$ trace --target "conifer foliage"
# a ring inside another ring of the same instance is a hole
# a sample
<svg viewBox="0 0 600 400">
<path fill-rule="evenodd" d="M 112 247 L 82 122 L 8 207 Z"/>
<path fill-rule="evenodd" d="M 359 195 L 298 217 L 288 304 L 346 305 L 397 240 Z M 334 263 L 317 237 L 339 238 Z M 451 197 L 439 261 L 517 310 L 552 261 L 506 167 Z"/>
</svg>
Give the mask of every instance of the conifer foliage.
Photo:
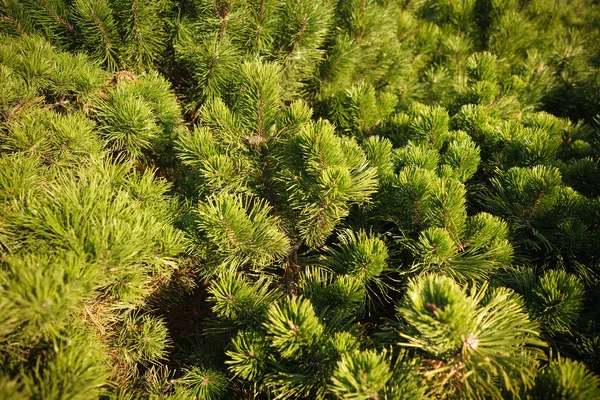
<svg viewBox="0 0 600 400">
<path fill-rule="evenodd" d="M 600 287 L 600 8 L 596 1 L 396 0 L 159 0 L 0 0 L 0 399 L 209 399 L 600 399 L 600 322 L 597 305 Z"/>
</svg>

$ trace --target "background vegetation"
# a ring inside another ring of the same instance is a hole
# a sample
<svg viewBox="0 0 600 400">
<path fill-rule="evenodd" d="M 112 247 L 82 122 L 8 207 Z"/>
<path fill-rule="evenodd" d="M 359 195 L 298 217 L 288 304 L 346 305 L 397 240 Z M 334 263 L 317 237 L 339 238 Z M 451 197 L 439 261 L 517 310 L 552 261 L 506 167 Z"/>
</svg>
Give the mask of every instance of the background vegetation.
<svg viewBox="0 0 600 400">
<path fill-rule="evenodd" d="M 457 398 L 600 399 L 600 163 L 600 6 L 597 1 L 519 0 L 0 0 L 0 399 L 298 399 L 382 399 Z"/>
</svg>

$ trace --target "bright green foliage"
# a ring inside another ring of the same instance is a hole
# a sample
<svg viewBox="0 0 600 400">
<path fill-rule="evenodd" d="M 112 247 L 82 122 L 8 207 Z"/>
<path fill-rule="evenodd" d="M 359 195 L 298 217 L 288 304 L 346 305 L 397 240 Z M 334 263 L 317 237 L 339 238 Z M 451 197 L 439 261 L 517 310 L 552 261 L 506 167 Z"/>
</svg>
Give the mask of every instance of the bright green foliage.
<svg viewBox="0 0 600 400">
<path fill-rule="evenodd" d="M 239 51 L 227 37 L 219 37 L 216 32 L 202 35 L 199 40 L 193 32 L 193 28 L 185 26 L 178 33 L 178 37 L 175 43 L 176 58 L 184 69 L 189 71 L 187 85 L 193 88 L 189 96 L 191 101 L 199 105 L 204 100 L 226 93 L 233 83 L 228 78 L 239 66 L 241 58 Z"/>
<path fill-rule="evenodd" d="M 480 157 L 479 150 L 473 141 L 469 139 L 467 135 L 457 135 L 457 139 L 450 142 L 446 150 L 443 155 L 443 165 L 447 165 L 451 171 L 449 176 L 454 176 L 462 182 L 467 182 L 477 171 L 480 161 Z"/>
<path fill-rule="evenodd" d="M 98 340 L 79 327 L 80 332 L 70 334 L 48 354 L 48 358 L 43 361 L 39 359 L 32 370 L 22 376 L 23 391 L 27 398 L 62 398 L 85 399 L 91 396 L 96 397 L 104 393 L 103 386 L 111 373 L 106 364 L 106 354 Z"/>
<path fill-rule="evenodd" d="M 0 398 L 12 399 L 428 399 L 590 399 L 599 397 L 600 317 L 595 300 L 600 297 L 600 26 L 600 6 L 595 0 L 337 0 L 0 0 Z"/>
<path fill-rule="evenodd" d="M 170 280 L 177 264 L 175 257 L 184 250 L 185 238 L 173 225 L 178 207 L 176 199 L 166 197 L 170 184 L 154 175 L 152 170 L 140 171 L 122 158 L 113 161 L 105 151 L 109 147 L 102 128 L 90 116 L 90 110 L 101 102 L 101 91 L 113 91 L 104 80 L 107 74 L 81 54 L 75 55 L 57 51 L 41 38 L 31 36 L 2 41 L 2 69 L 24 83 L 22 87 L 11 86 L 2 96 L 3 112 L 0 133 L 2 153 L 0 157 L 2 213 L 0 228 L 2 259 L 0 285 L 3 328 L 0 332 L 1 365 L 23 398 L 90 398 L 106 394 L 109 380 L 115 381 L 112 369 L 122 371 L 118 379 L 121 383 L 138 379 L 140 368 L 162 362 L 169 348 L 168 332 L 161 318 L 150 315 L 144 306 L 153 292 Z M 164 79 L 152 72 L 127 88 L 145 101 L 162 138 L 180 128 L 179 108 Z"/>
<path fill-rule="evenodd" d="M 584 283 L 589 277 L 583 266 L 581 275 L 570 274 L 562 270 L 550 269 L 541 274 L 537 272 L 537 268 L 529 266 L 518 266 L 502 272 L 500 278 L 504 285 L 510 287 L 523 296 L 525 303 L 531 314 L 539 323 L 544 338 L 555 347 L 568 335 L 582 318 L 585 305 L 586 288 Z M 584 346 L 590 345 L 594 339 L 590 338 L 580 338 L 583 342 L 581 349 L 582 353 L 587 351 Z"/>
<path fill-rule="evenodd" d="M 351 231 L 347 231 L 337 236 L 340 242 L 339 247 L 328 249 L 328 254 L 325 260 L 326 265 L 332 269 L 338 274 L 356 276 L 362 281 L 368 281 L 377 277 L 387 268 L 388 256 L 388 252 L 384 242 L 379 238 L 366 234 L 363 230 L 356 235 Z"/>
<path fill-rule="evenodd" d="M 6 377 L 2 376 L 0 379 L 0 393 L 4 399 L 11 400 L 16 400 L 21 399 L 23 395 L 22 391 L 17 382 L 13 381 Z"/>
<path fill-rule="evenodd" d="M 151 145 L 151 141 L 158 137 L 158 128 L 152 119 L 152 111 L 140 98 L 128 92 L 122 88 L 118 87 L 109 93 L 109 100 L 99 104 L 98 119 L 103 126 L 109 149 L 116 154 L 127 154 L 136 159 L 141 157 L 143 150 L 149 149 Z"/>
<path fill-rule="evenodd" d="M 429 387 L 423 384 L 419 372 L 419 360 L 414 359 L 408 351 L 400 349 L 392 367 L 392 374 L 383 391 L 384 398 L 403 400 L 414 399 L 426 399 L 430 397 L 429 391 Z"/>
<path fill-rule="evenodd" d="M 533 302 L 537 318 L 541 323 L 543 328 L 551 333 L 554 332 L 565 332 L 577 321 L 583 305 L 582 302 L 584 293 L 584 289 L 582 284 L 575 276 L 567 274 L 563 271 L 551 270 L 545 273 L 540 279 L 533 291 Z"/>
<path fill-rule="evenodd" d="M 431 170 L 407 164 L 399 173 L 392 176 L 384 183 L 376 199 L 375 218 L 380 218 L 392 222 L 399 231 L 399 240 L 410 252 L 415 267 L 421 270 L 447 273 L 461 280 L 470 277 L 485 277 L 499 267 L 508 265 L 512 257 L 513 249 L 508 240 L 508 230 L 505 222 L 491 215 L 484 213 L 471 216 L 466 216 L 465 193 L 465 185 L 453 177 L 439 177 Z M 423 153 L 415 152 L 417 157 Z"/>
<path fill-rule="evenodd" d="M 227 391 L 228 380 L 221 372 L 213 370 L 194 367 L 186 372 L 185 376 L 182 379 L 182 383 L 187 390 L 183 391 L 184 396 L 191 396 L 192 398 L 204 400 L 215 400 L 223 398 Z"/>
<path fill-rule="evenodd" d="M 236 326 L 257 326 L 264 318 L 269 305 L 280 297 L 280 293 L 274 290 L 269 290 L 270 282 L 267 278 L 262 278 L 254 282 L 249 282 L 237 274 L 226 273 L 220 276 L 218 281 L 214 282 L 209 291 L 212 295 L 211 301 L 213 304 L 212 310 L 220 319 L 233 322 Z"/>
<path fill-rule="evenodd" d="M 4 318 L 5 326 L 2 338 L 6 340 L 9 336 L 20 335 L 28 339 L 59 336 L 61 331 L 69 321 L 72 313 L 76 312 L 77 308 L 86 297 L 85 290 L 92 282 L 93 274 L 81 269 L 84 262 L 80 259 L 70 256 L 69 258 L 36 256 L 32 254 L 28 254 L 21 257 L 14 256 L 6 260 L 3 266 L 3 285 L 2 292 L 5 299 L 3 309 L 6 314 Z M 7 347 L 4 351 L 10 351 Z"/>
<path fill-rule="evenodd" d="M 339 244 L 335 247 L 326 248 L 326 254 L 322 259 L 323 264 L 332 270 L 340 278 L 325 288 L 323 294 L 313 293 L 317 296 L 310 299 L 317 302 L 322 295 L 324 304 L 332 304 L 341 312 L 340 308 L 354 309 L 353 305 L 359 306 L 363 303 L 365 294 L 370 303 L 380 300 L 381 296 L 386 296 L 389 287 L 383 278 L 390 270 L 388 266 L 389 256 L 387 247 L 381 238 L 360 230 L 357 234 L 350 230 L 346 230 L 338 235 Z M 363 307 L 357 307 L 358 311 Z"/>
<path fill-rule="evenodd" d="M 184 7 L 182 11 L 188 15 L 180 23 L 174 43 L 176 65 L 173 66 L 188 89 L 186 93 L 193 109 L 213 97 L 230 97 L 232 89 L 236 86 L 236 79 L 231 79 L 239 69 L 243 62 L 259 57 L 271 61 L 277 61 L 282 68 L 283 78 L 286 82 L 288 97 L 295 97 L 300 93 L 306 81 L 310 79 L 323 54 L 321 47 L 327 35 L 332 13 L 331 6 L 328 2 L 277 0 L 262 1 L 258 3 L 228 0 L 217 3 L 203 0 L 196 2 L 195 7 Z"/>
<path fill-rule="evenodd" d="M 348 399 L 374 399 L 379 397 L 378 392 L 383 388 L 391 376 L 390 368 L 385 358 L 385 352 L 383 355 L 371 350 L 357 351 L 348 354 L 339 361 L 332 378 L 332 392 L 336 394 L 339 398 Z"/>
<path fill-rule="evenodd" d="M 409 297 L 407 307 L 400 309 L 401 315 L 427 339 L 433 343 L 428 348 L 429 352 L 441 356 L 462 345 L 466 336 L 475 331 L 474 319 L 476 304 L 471 298 L 467 297 L 457 285 L 449 279 L 433 276 L 429 278 L 414 282 L 408 295 Z"/>
<path fill-rule="evenodd" d="M 541 374 L 538 376 L 534 393 L 535 398 L 578 399 L 587 399 L 599 397 L 600 393 L 599 389 L 600 383 L 598 377 L 590 372 L 582 363 L 564 358 L 560 357 L 552 361 L 543 369 Z"/>
<path fill-rule="evenodd" d="M 331 119 L 338 129 L 364 137 L 369 137 L 377 128 L 379 124 L 393 112 L 397 102 L 396 96 L 389 94 L 383 94 L 377 99 L 374 88 L 364 85 L 353 86 L 345 92 L 336 96 L 331 102 L 329 106 Z"/>
<path fill-rule="evenodd" d="M 16 39 L 2 38 L 0 48 L 0 60 L 2 75 L 5 79 L 6 84 L 2 88 L 2 117 L 7 120 L 18 114 L 19 110 L 30 103 L 36 103 L 38 96 L 45 96 L 50 103 L 55 102 L 61 107 L 70 107 L 72 103 L 87 105 L 90 99 L 95 97 L 102 86 L 107 74 L 82 54 L 72 54 L 54 50 L 48 42 L 41 37 L 33 36 L 29 36 Z"/>
<path fill-rule="evenodd" d="M 148 315 L 139 316 L 131 314 L 124 319 L 122 326 L 118 328 L 116 335 L 116 343 L 122 354 L 120 358 L 128 363 L 139 363 L 143 365 L 147 365 L 153 363 L 158 363 L 165 358 L 168 342 L 168 332 L 162 320 Z"/>
<path fill-rule="evenodd" d="M 337 2 L 335 13 L 336 28 L 332 33 L 332 38 L 327 44 L 327 57 L 322 64 L 319 71 L 320 87 L 317 95 L 320 99 L 320 108 L 329 109 L 328 101 L 343 94 L 351 85 L 357 83 L 367 90 L 386 90 L 393 91 L 401 88 L 408 81 L 416 80 L 407 65 L 410 61 L 411 55 L 408 49 L 403 48 L 402 37 L 398 33 L 398 21 L 402 13 L 401 2 L 349 1 Z M 352 108 L 342 111 L 342 113 L 353 113 Z"/>
<path fill-rule="evenodd" d="M 117 31 L 117 27 L 108 0 L 93 1 L 91 0 L 77 0 L 74 4 L 74 16 L 81 31 L 81 35 L 87 39 L 83 47 L 96 59 L 107 65 L 110 69 L 115 70 L 118 68 L 118 56 L 117 49 L 120 44 L 120 38 Z"/>
<path fill-rule="evenodd" d="M 337 362 L 344 353 L 358 349 L 357 337 L 348 331 L 344 331 L 342 321 L 333 314 L 331 318 L 318 316 L 309 300 L 301 297 L 291 297 L 279 301 L 271 305 L 266 315 L 262 315 L 263 325 L 252 330 L 241 330 L 233 340 L 231 349 L 227 351 L 229 370 L 236 376 L 255 382 L 263 382 L 280 398 L 303 396 L 314 398 L 325 398 L 328 392 L 328 386 Z"/>
<path fill-rule="evenodd" d="M 2 132 L 2 148 L 8 152 L 20 152 L 27 153 L 48 164 L 72 167 L 74 163 L 87 160 L 91 155 L 97 156 L 101 154 L 101 145 L 94 131 L 95 125 L 81 112 L 63 115 L 50 110 L 30 107 L 21 111 L 11 122 L 6 131 Z"/>
<path fill-rule="evenodd" d="M 396 145 L 406 145 L 409 141 L 414 144 L 420 144 L 439 151 L 451 137 L 449 126 L 449 116 L 447 110 L 440 106 L 429 106 L 415 102 L 407 111 L 394 116 L 389 122 L 385 129 L 386 133 Z"/>
<path fill-rule="evenodd" d="M 293 298 L 287 302 L 284 302 L 281 306 L 275 305 L 270 308 L 267 320 L 266 329 L 272 344 L 284 358 L 290 358 L 295 354 L 301 352 L 303 348 L 310 348 L 323 333 L 323 328 L 314 312 L 314 309 L 308 300 L 301 301 L 297 298 Z"/>
<path fill-rule="evenodd" d="M 135 68 L 152 66 L 165 47 L 166 34 L 165 30 L 166 26 L 161 14 L 168 9 L 169 3 L 165 1 L 135 0 L 110 2 L 112 7 L 122 44 L 119 50 L 119 56 L 121 64 Z"/>
<path fill-rule="evenodd" d="M 174 96 L 170 92 L 168 83 L 158 73 L 151 73 L 138 78 L 134 76 L 120 80 L 114 88 L 109 89 L 107 99 L 98 101 L 95 105 L 95 115 L 101 127 L 103 137 L 106 141 L 106 148 L 116 155 L 138 160 L 144 157 L 151 149 L 160 150 L 173 138 L 181 117 L 179 109 Z"/>
<path fill-rule="evenodd" d="M 3 2 L 1 11 L 4 15 L 0 29 L 6 33 L 26 36 L 34 32 L 42 33 L 54 44 L 85 51 L 94 59 L 101 62 L 112 71 L 125 66 L 138 69 L 151 67 L 157 60 L 165 48 L 166 34 L 166 24 L 161 15 L 171 7 L 168 1 L 155 2 L 146 0 L 117 1 L 109 0 L 78 0 L 74 1 L 52 0 L 15 2 L 11 0 Z"/>
<path fill-rule="evenodd" d="M 369 167 L 365 155 L 354 140 L 337 137 L 334 133 L 333 126 L 322 120 L 302 126 L 298 133 L 287 142 L 281 156 L 283 170 L 279 180 L 287 188 L 291 210 L 297 220 L 300 237 L 311 247 L 321 246 L 342 218 L 348 215 L 350 204 L 368 201 L 376 186 L 375 170 Z"/>
<path fill-rule="evenodd" d="M 506 219 L 509 225 L 514 244 L 521 259 L 528 260 L 527 252 L 543 249 L 550 250 L 561 245 L 557 230 L 558 225 L 568 220 L 577 223 L 578 217 L 578 208 L 582 206 L 583 198 L 571 189 L 562 185 L 560 171 L 556 168 L 539 165 L 531 168 L 524 168 L 514 167 L 491 179 L 491 189 L 483 195 L 483 202 L 489 211 Z"/>
<path fill-rule="evenodd" d="M 288 108 L 282 105 L 280 81 L 283 77 L 280 69 L 274 64 L 253 62 L 242 64 L 241 93 L 230 108 L 218 98 L 208 102 L 200 111 L 202 127 L 180 137 L 178 145 L 182 160 L 198 173 L 202 191 L 248 192 L 263 196 L 278 205 L 286 219 L 297 220 L 292 227 L 285 223 L 289 236 L 298 237 L 309 246 L 321 246 L 343 217 L 347 215 L 352 204 L 368 200 L 376 184 L 374 169 L 369 168 L 367 160 L 360 148 L 354 140 L 335 136 L 333 125 L 325 121 L 309 122 L 311 112 L 302 102 L 293 102 Z"/>
<path fill-rule="evenodd" d="M 231 263 L 249 264 L 255 267 L 268 265 L 286 255 L 289 247 L 289 241 L 279 226 L 280 224 L 277 218 L 269 215 L 269 207 L 261 202 L 249 202 L 241 197 L 227 194 L 223 194 L 207 199 L 206 203 L 201 205 L 198 210 L 198 227 L 211 243 L 213 248 L 224 262 Z"/>
<path fill-rule="evenodd" d="M 449 278 L 434 275 L 411 282 L 405 302 L 397 309 L 409 326 L 405 333 L 399 333 L 407 345 L 419 348 L 426 357 L 431 357 L 435 360 L 424 374 L 441 393 L 448 390 L 468 391 L 474 397 L 502 398 L 504 391 L 518 394 L 521 388 L 530 388 L 533 384 L 537 359 L 544 357 L 538 346 L 542 346 L 535 322 L 530 321 L 517 296 L 508 289 L 495 289 L 486 294 L 486 288 L 478 289 L 473 287 L 469 294 Z M 497 379 L 497 385 L 491 382 Z"/>
<path fill-rule="evenodd" d="M 266 338 L 262 335 L 256 332 L 250 331 L 240 331 L 231 343 L 232 349 L 226 353 L 231 359 L 225 362 L 230 365 L 228 369 L 236 376 L 246 380 L 253 381 L 259 379 L 266 370 L 266 365 L 270 350 Z"/>
<path fill-rule="evenodd" d="M 365 309 L 365 304 L 367 299 L 372 300 L 369 282 L 360 279 L 351 275 L 345 275 L 337 277 L 335 273 L 322 269 L 307 269 L 304 274 L 304 280 L 299 283 L 305 296 L 310 299 L 316 309 L 327 314 L 349 316 L 356 314 L 360 315 Z M 374 284 L 380 283 L 379 279 L 375 279 Z"/>
<path fill-rule="evenodd" d="M 206 102 L 200 110 L 200 125 L 193 132 L 181 135 L 178 141 L 178 150 L 181 160 L 196 171 L 202 184 L 202 192 L 209 193 L 222 190 L 239 192 L 255 188 L 262 192 L 261 186 L 267 185 L 268 171 L 270 163 L 267 150 L 290 130 L 310 120 L 310 111 L 301 103 L 293 103 L 285 109 L 280 98 L 282 74 L 280 67 L 272 63 L 250 62 L 243 65 L 239 88 L 240 96 L 229 105 L 219 98 Z"/>
<path fill-rule="evenodd" d="M 55 180 L 35 190 L 27 207 L 7 216 L 8 221 L 14 226 L 10 236 L 10 241 L 23 250 L 38 248 L 40 241 L 57 250 L 73 251 L 105 269 L 105 278 L 96 284 L 105 287 L 108 293 L 127 301 L 150 289 L 144 283 L 146 274 L 151 273 L 154 268 L 160 269 L 170 266 L 170 257 L 179 251 L 181 238 L 169 223 L 171 219 L 168 203 L 153 203 L 162 198 L 166 185 L 154 182 L 150 176 L 128 176 L 127 164 L 118 167 L 104 164 L 92 164 L 91 168 L 84 168 L 60 175 Z M 111 184 L 123 185 L 119 191 L 114 192 Z M 146 264 L 145 271 L 139 269 L 141 264 Z"/>
</svg>

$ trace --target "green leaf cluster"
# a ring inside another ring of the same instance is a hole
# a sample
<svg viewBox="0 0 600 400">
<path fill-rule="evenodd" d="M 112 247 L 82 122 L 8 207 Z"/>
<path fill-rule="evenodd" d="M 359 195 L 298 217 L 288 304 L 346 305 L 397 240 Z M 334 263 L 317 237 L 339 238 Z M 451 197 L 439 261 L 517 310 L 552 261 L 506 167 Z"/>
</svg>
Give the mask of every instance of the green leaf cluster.
<svg viewBox="0 0 600 400">
<path fill-rule="evenodd" d="M 0 0 L 0 398 L 12 399 L 512 399 L 592 399 L 600 396 L 600 320 L 596 300 L 600 295 L 600 8 L 594 0 L 254 0 Z"/>
</svg>

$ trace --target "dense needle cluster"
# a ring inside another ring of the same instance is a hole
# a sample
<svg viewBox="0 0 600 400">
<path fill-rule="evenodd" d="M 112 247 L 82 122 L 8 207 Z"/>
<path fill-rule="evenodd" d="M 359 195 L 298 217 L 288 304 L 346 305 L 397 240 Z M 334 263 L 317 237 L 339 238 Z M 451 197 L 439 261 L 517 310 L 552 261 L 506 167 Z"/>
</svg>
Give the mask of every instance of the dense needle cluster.
<svg viewBox="0 0 600 400">
<path fill-rule="evenodd" d="M 0 0 L 0 399 L 200 399 L 600 399 L 600 24 L 600 4 L 591 0 Z"/>
</svg>

